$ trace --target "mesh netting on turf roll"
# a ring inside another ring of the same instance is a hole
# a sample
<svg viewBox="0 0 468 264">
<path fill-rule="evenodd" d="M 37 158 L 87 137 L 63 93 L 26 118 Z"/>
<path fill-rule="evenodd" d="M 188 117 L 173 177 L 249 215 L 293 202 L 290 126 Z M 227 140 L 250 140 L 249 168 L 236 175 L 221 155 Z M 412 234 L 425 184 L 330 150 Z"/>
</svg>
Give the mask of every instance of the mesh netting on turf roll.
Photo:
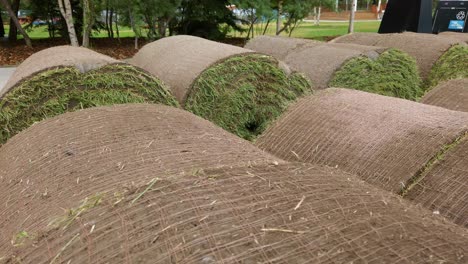
<svg viewBox="0 0 468 264">
<path fill-rule="evenodd" d="M 150 72 L 168 84 L 178 100 L 188 110 L 213 122 L 229 131 L 250 140 L 263 131 L 266 126 L 283 112 L 291 101 L 295 100 L 298 96 L 310 91 L 311 85 L 302 75 L 295 73 L 289 75 L 279 66 L 279 62 L 270 56 L 257 54 L 250 50 L 214 42 L 191 36 L 176 36 L 159 40 L 144 47 L 133 58 L 132 63 Z"/>
<path fill-rule="evenodd" d="M 411 190 L 403 194 L 406 198 L 423 204 L 427 208 L 431 209 L 434 213 L 443 215 L 451 219 L 456 223 L 468 228 L 468 134 L 462 135 L 454 144 L 447 146 L 448 150 L 446 154 L 438 157 L 421 173 L 423 177 L 412 183 Z"/>
<path fill-rule="evenodd" d="M 434 63 L 453 45 L 454 45 L 463 41 L 451 38 L 441 37 L 431 34 L 424 34 L 418 33 L 407 32 L 403 33 L 387 34 L 365 33 L 355 33 L 339 37 L 331 41 L 334 43 L 351 43 L 363 45 L 386 47 L 398 49 L 407 53 L 413 57 L 416 61 L 422 78 L 426 79 L 428 76 Z"/>
<path fill-rule="evenodd" d="M 15 226 L 18 233 L 10 233 L 16 246 L 14 258 L 6 254 L 7 261 L 19 260 L 23 263 L 87 263 L 118 263 L 124 261 L 130 263 L 370 263 L 429 262 L 466 263 L 468 244 L 467 230 L 443 221 L 440 217 L 366 184 L 349 175 L 330 168 L 286 164 L 277 166 L 208 170 L 203 174 L 193 177 L 160 177 L 146 167 L 140 167 L 140 173 L 149 177 L 147 182 L 127 187 L 123 184 L 117 184 L 106 192 L 96 193 L 82 200 L 67 196 L 61 203 L 73 200 L 73 207 L 57 214 L 42 212 L 41 217 L 47 215 L 51 222 L 49 226 L 37 225 L 44 229 L 38 234 L 32 232 L 18 220 Z M 129 178 L 134 177 L 127 169 L 121 172 Z M 51 192 L 48 200 L 58 200 Z"/>
<path fill-rule="evenodd" d="M 444 53 L 436 63 L 432 69 L 429 76 L 427 84 L 429 88 L 438 84 L 439 82 L 452 79 L 468 78 L 468 45 L 462 44 L 452 46 L 446 53 Z"/>
<path fill-rule="evenodd" d="M 443 154 L 447 147 L 454 143 L 459 136 L 468 130 L 468 114 L 404 100 L 351 90 L 331 88 L 301 100 L 293 106 L 257 140 L 257 146 L 283 159 L 326 165 L 339 168 L 358 175 L 367 182 L 396 193 L 404 191 L 414 179 L 420 177 L 420 172 L 433 158 Z"/>
<path fill-rule="evenodd" d="M 86 49 L 69 47 L 60 47 L 46 50 L 33 55 L 18 68 L 11 80 L 15 80 L 17 76 L 23 76 L 31 71 L 30 61 L 43 60 L 52 53 L 58 58 L 68 56 L 75 58 L 74 62 L 80 61 L 75 65 L 70 66 L 70 59 L 63 59 L 63 66 L 57 66 L 50 69 L 48 64 L 36 65 L 34 73 L 15 83 L 3 96 L 0 100 L 0 144 L 6 142 L 9 138 L 38 121 L 67 112 L 95 106 L 130 103 L 160 103 L 175 106 L 179 104 L 166 88 L 164 84 L 153 76 L 133 66 L 124 64 L 108 64 L 103 66 L 106 57 Z M 59 65 L 59 61 L 54 61 L 55 65 Z M 83 67 L 89 70 L 83 73 Z M 38 70 L 43 65 L 43 71 Z M 99 57 L 105 58 L 98 61 Z"/>
<path fill-rule="evenodd" d="M 468 43 L 468 34 L 464 33 L 457 32 L 445 31 L 446 32 L 441 32 L 437 35 L 440 37 L 455 39 Z"/>
<path fill-rule="evenodd" d="M 318 88 L 325 88 L 331 86 L 357 89 L 381 94 L 414 100 L 423 94 L 415 60 L 408 55 L 398 50 L 352 44 L 328 43 L 280 37 L 256 37 L 245 46 L 256 51 L 272 55 L 288 64 L 292 69 L 306 74 Z"/>
<path fill-rule="evenodd" d="M 284 162 L 261 151 L 247 142 L 229 133 L 209 122 L 188 112 L 167 106 L 147 104 L 131 105 L 91 108 L 62 115 L 38 123 L 9 140 L 0 150 L 0 201 L 3 201 L 0 212 L 0 256 L 4 256 L 5 251 L 14 235 L 23 231 L 34 234 L 54 220 L 51 216 L 64 214 L 63 208 L 75 208 L 76 202 L 99 193 L 110 191 L 115 194 L 116 201 L 131 193 L 144 191 L 138 187 L 156 178 L 171 178 L 184 177 L 196 180 L 206 169 L 223 167 L 252 166 L 256 164 L 269 164 L 276 165 Z"/>
<path fill-rule="evenodd" d="M 447 81 L 440 84 L 434 88 L 427 94 L 422 98 L 420 102 L 426 104 L 438 106 L 449 109 L 459 111 L 468 112 L 468 79 L 456 79 Z"/>
<path fill-rule="evenodd" d="M 19 66 L 10 78 L 4 88 L 2 93 L 0 93 L 0 98 L 14 86 L 24 80 L 24 79 L 47 69 L 58 67 L 63 67 L 68 66 L 73 67 L 83 73 L 110 64 L 118 63 L 118 61 L 112 58 L 85 48 L 66 46 L 59 46 L 43 50 L 32 55 L 23 62 Z"/>
</svg>

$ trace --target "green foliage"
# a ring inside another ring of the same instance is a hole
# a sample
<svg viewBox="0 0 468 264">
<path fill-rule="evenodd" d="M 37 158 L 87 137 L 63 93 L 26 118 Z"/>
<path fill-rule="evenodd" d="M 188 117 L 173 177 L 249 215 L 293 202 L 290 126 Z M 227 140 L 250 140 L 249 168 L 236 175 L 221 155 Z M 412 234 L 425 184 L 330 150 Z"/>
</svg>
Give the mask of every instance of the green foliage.
<svg viewBox="0 0 468 264">
<path fill-rule="evenodd" d="M 203 72 L 195 82 L 187 98 L 185 108 L 190 111 L 245 139 L 252 140 L 266 129 L 267 125 L 281 114 L 291 102 L 301 95 L 311 92 L 311 84 L 306 78 L 299 74 L 294 74 L 289 77 L 277 66 L 277 61 L 268 56 L 255 54 L 255 55 L 236 56 L 211 67 Z"/>
<path fill-rule="evenodd" d="M 424 91 L 421 87 L 421 80 L 419 76 L 415 60 L 407 54 L 395 49 L 391 49 L 384 52 L 375 60 L 365 57 L 360 57 L 354 58 L 345 63 L 336 73 L 329 85 L 330 87 L 349 88 L 383 95 L 390 96 L 412 100 L 416 100 L 423 95 Z"/>
<path fill-rule="evenodd" d="M 131 103 L 160 103 L 177 107 L 177 102 L 160 81 L 141 71 L 129 65 L 109 65 L 83 74 L 73 67 L 59 68 L 53 69 L 37 74 L 21 83 L 3 97 L 0 103 L 0 144 L 5 142 L 11 137 L 34 123 L 66 112 L 97 106 Z"/>
<path fill-rule="evenodd" d="M 443 55 L 439 59 L 435 64 L 432 69 L 429 75 L 426 87 L 429 88 L 436 86 L 439 82 L 451 79 L 455 79 L 468 78 L 468 45 L 459 44 L 452 47 Z"/>
</svg>

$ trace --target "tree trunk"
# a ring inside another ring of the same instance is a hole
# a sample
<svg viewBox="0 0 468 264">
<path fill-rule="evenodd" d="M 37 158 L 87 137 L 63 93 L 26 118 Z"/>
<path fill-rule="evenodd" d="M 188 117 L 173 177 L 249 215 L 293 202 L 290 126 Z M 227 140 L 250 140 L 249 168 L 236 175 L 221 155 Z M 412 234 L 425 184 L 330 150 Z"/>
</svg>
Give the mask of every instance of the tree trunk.
<svg viewBox="0 0 468 264">
<path fill-rule="evenodd" d="M 316 25 L 320 25 L 321 11 L 321 6 L 318 7 L 318 11 Z"/>
<path fill-rule="evenodd" d="M 281 32 L 281 17 L 283 6 L 283 2 L 282 0 L 278 0 L 278 9 L 277 20 L 276 31 L 276 35 L 279 35 Z"/>
<path fill-rule="evenodd" d="M 381 19 L 380 15 L 381 9 L 381 0 L 378 1 L 377 12 L 377 19 Z"/>
<path fill-rule="evenodd" d="M 113 39 L 114 37 L 113 24 L 114 10 L 115 9 L 111 8 L 109 18 L 109 22 L 110 38 Z"/>
<path fill-rule="evenodd" d="M 261 35 L 265 35 L 269 26 L 270 22 L 271 22 L 272 18 L 269 18 L 267 21 L 266 25 L 263 31 L 263 34 Z"/>
<path fill-rule="evenodd" d="M 0 15 L 0 38 L 3 38 L 5 34 L 5 28 L 4 30 L 3 20 L 1 14 Z"/>
<path fill-rule="evenodd" d="M 89 47 L 90 37 L 92 30 L 92 29 L 94 22 L 94 9 L 93 5 L 92 0 L 83 0 L 83 40 L 82 45 L 87 48 Z"/>
<path fill-rule="evenodd" d="M 134 19 L 132 12 L 132 11 L 129 7 L 129 14 L 130 22 L 133 32 L 134 30 L 135 36 L 135 50 L 138 50 L 138 43 L 139 35 L 140 35 L 138 31 L 137 30 Z"/>
<path fill-rule="evenodd" d="M 9 0 L 0 0 L 0 2 L 8 12 L 10 16 L 10 17 L 13 21 L 13 23 L 20 32 L 22 34 L 27 46 L 29 47 L 33 47 L 32 46 L 31 40 L 26 32 L 22 27 L 19 22 L 17 17 L 17 13 L 14 13 L 8 1 Z"/>
<path fill-rule="evenodd" d="M 116 32 L 119 43 L 120 41 L 120 34 L 118 22 L 118 14 L 116 14 L 115 24 L 116 28 Z"/>
<path fill-rule="evenodd" d="M 17 39 L 18 29 L 12 17 L 10 15 L 10 21 L 9 23 L 10 27 L 8 37 L 9 41 L 16 41 Z M 20 0 L 14 0 L 11 4 L 11 8 L 13 11 L 15 15 L 15 18 L 19 17 L 17 15 L 19 10 Z"/>
<path fill-rule="evenodd" d="M 73 22 L 72 10 L 70 2 L 70 0 L 58 0 L 60 11 L 66 22 L 69 36 L 71 45 L 79 48 L 79 44 L 75 29 Z"/>
</svg>

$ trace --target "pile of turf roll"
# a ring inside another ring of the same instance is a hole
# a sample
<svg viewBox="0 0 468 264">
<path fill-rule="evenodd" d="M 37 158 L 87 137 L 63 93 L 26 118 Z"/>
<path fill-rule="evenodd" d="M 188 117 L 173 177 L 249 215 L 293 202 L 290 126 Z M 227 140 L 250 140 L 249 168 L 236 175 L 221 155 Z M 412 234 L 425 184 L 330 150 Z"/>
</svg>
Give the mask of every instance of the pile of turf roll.
<svg viewBox="0 0 468 264">
<path fill-rule="evenodd" d="M 416 63 L 409 55 L 400 50 L 353 44 L 327 43 L 298 39 L 279 37 L 260 36 L 250 41 L 245 47 L 253 50 L 274 56 L 278 59 L 284 61 L 291 69 L 305 73 L 311 80 L 317 88 L 321 89 L 329 87 L 341 87 L 354 89 L 407 99 L 415 100 L 423 95 Z"/>
<path fill-rule="evenodd" d="M 190 36 L 175 36 L 162 39 L 144 46 L 132 59 L 131 63 L 146 70 L 162 80 L 168 85 L 179 102 L 185 109 L 213 122 L 225 129 L 245 139 L 253 139 L 264 130 L 269 123 L 280 115 L 290 103 L 300 96 L 311 92 L 311 84 L 305 77 L 298 73 L 292 73 L 273 57 L 256 53 L 250 50 Z"/>
<path fill-rule="evenodd" d="M 329 88 L 303 98 L 295 104 L 257 139 L 256 146 L 284 160 L 324 165 L 338 168 L 357 175 L 366 182 L 391 192 L 405 196 L 411 195 L 415 186 L 426 186 L 426 181 L 434 181 L 444 187 L 423 194 L 432 195 L 422 199 L 427 207 L 434 210 L 458 223 L 468 227 L 468 181 L 467 177 L 468 163 L 461 159 L 455 160 L 450 163 L 459 163 L 457 167 L 446 167 L 442 177 L 431 179 L 425 176 L 443 162 L 457 147 L 461 147 L 460 153 L 465 153 L 468 149 L 459 145 L 466 140 L 468 129 L 468 113 L 454 111 L 410 101 L 353 90 Z"/>
<path fill-rule="evenodd" d="M 464 44 L 458 44 L 453 46 L 444 53 L 435 64 L 430 72 L 429 77 L 427 82 L 428 90 L 433 87 L 437 85 L 441 82 L 453 79 L 457 79 L 468 78 L 468 45 Z"/>
<path fill-rule="evenodd" d="M 39 123 L 14 137 L 0 149 L 0 211 L 0 258 L 7 263 L 310 263 L 367 263 L 371 262 L 466 263 L 468 247 L 467 230 L 444 220 L 439 216 L 365 183 L 353 175 L 328 167 L 281 162 L 268 163 L 271 157 L 244 141 L 185 111 L 160 105 L 127 105 L 93 108 L 64 114 Z M 253 160 L 257 163 L 240 165 Z"/>
<path fill-rule="evenodd" d="M 416 60 L 420 74 L 423 79 L 427 79 L 433 66 L 442 55 L 454 45 L 465 42 L 459 39 L 431 34 L 426 34 L 407 32 L 402 33 L 387 34 L 365 33 L 355 33 L 342 36 L 332 40 L 331 43 L 348 43 L 373 46 L 392 48 L 398 49 L 412 56 Z"/>
<path fill-rule="evenodd" d="M 455 79 L 443 82 L 433 88 L 422 98 L 420 102 L 426 104 L 433 105 L 453 110 L 458 111 L 468 112 L 468 77 L 463 79 Z"/>
<path fill-rule="evenodd" d="M 175 106 L 179 104 L 160 80 L 134 66 L 120 63 L 113 59 L 84 48 L 79 48 L 67 46 L 62 46 L 44 50 L 31 56 L 18 67 L 8 82 L 0 98 L 0 144 L 4 143 L 9 138 L 36 122 L 46 118 L 55 116 L 66 112 L 95 106 L 130 103 L 160 103 Z"/>
</svg>

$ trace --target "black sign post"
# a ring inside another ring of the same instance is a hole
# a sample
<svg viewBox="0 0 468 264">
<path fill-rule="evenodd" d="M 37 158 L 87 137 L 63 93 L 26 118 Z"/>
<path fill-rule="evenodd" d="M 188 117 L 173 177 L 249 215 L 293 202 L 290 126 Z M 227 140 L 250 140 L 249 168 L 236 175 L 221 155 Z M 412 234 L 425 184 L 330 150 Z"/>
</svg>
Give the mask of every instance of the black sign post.
<svg viewBox="0 0 468 264">
<path fill-rule="evenodd" d="M 437 33 L 445 31 L 462 32 L 468 32 L 468 27 L 467 23 L 468 19 L 468 0 L 441 0 L 438 6 L 434 17 L 434 21 L 432 29 L 432 33 Z"/>
<path fill-rule="evenodd" d="M 398 33 L 406 31 L 410 31 L 422 33 L 432 33 L 432 0 L 389 0 L 379 29 L 379 33 Z"/>
</svg>

